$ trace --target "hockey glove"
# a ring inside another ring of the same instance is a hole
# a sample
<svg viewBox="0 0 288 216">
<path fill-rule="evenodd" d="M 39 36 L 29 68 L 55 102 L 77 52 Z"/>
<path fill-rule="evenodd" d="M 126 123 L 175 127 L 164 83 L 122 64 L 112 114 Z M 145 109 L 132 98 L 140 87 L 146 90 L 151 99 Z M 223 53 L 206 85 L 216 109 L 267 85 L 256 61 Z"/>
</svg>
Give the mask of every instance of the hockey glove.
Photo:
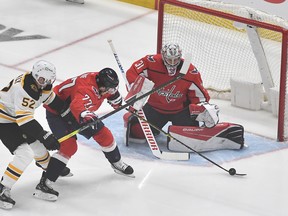
<svg viewBox="0 0 288 216">
<path fill-rule="evenodd" d="M 145 94 L 153 89 L 154 85 L 154 82 L 153 82 L 147 78 L 141 75 L 139 75 L 134 82 L 130 90 L 124 100 L 125 100 L 127 104 L 129 101 L 142 96 L 144 94 Z M 132 105 L 135 110 L 139 110 L 142 109 L 142 108 L 146 102 L 148 100 L 149 96 L 147 96 L 143 98 L 139 100 L 138 100 Z"/>
<path fill-rule="evenodd" d="M 61 112 L 60 114 L 61 116 L 64 120 L 65 121 L 70 125 L 76 124 L 77 122 L 70 109 L 70 107 L 66 108 L 64 108 Z"/>
<path fill-rule="evenodd" d="M 47 150 L 58 150 L 60 148 L 60 144 L 55 136 L 50 132 L 43 130 L 38 137 L 38 140 L 45 146 Z"/>
<path fill-rule="evenodd" d="M 88 111 L 83 111 L 80 115 L 80 124 L 82 125 L 86 125 L 92 123 L 96 123 L 90 126 L 94 129 L 97 129 L 97 122 L 98 118 L 96 114 L 92 112 L 87 110 Z"/>
<path fill-rule="evenodd" d="M 217 105 L 206 103 L 203 103 L 199 104 L 190 104 L 189 107 L 191 117 L 195 119 L 196 121 L 203 122 L 204 126 L 208 128 L 212 128 L 213 127 L 219 122 L 219 118 L 218 114 L 219 112 L 219 108 Z"/>
<path fill-rule="evenodd" d="M 108 98 L 107 99 L 108 103 L 115 109 L 119 108 L 122 104 L 122 97 L 119 92 L 118 90 L 115 94 Z"/>
</svg>

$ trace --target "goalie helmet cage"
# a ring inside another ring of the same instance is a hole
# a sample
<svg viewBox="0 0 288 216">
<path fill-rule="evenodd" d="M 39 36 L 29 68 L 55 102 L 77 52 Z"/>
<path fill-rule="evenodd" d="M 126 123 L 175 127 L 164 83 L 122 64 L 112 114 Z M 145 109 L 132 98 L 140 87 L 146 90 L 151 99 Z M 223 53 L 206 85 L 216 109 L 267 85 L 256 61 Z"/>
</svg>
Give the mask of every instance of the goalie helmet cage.
<svg viewBox="0 0 288 216">
<path fill-rule="evenodd" d="M 157 53 L 160 53 L 162 45 L 168 42 L 175 42 L 179 44 L 184 53 L 191 52 L 193 56 L 192 61 L 201 73 L 204 85 L 211 92 L 216 92 L 219 96 L 223 93 L 231 92 L 230 79 L 234 77 L 243 79 L 248 82 L 263 83 L 263 103 L 271 107 L 270 95 L 273 87 L 279 94 L 278 124 L 277 135 L 277 141 L 284 141 L 288 139 L 288 98 L 286 93 L 287 79 L 287 46 L 288 22 L 279 17 L 272 15 L 247 7 L 219 2 L 200 0 L 187 0 L 183 1 L 169 0 L 162 0 L 159 2 L 158 23 L 157 48 Z"/>
</svg>

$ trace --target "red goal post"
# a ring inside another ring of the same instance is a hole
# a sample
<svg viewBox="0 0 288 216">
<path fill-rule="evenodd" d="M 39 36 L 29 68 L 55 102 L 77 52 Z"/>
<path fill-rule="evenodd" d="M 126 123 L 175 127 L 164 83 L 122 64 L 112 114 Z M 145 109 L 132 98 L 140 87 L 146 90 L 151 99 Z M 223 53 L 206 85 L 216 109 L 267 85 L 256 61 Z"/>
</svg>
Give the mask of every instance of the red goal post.
<svg viewBox="0 0 288 216">
<path fill-rule="evenodd" d="M 219 2 L 192 0 L 161 0 L 159 4 L 157 44 L 157 52 L 159 53 L 163 44 L 170 42 L 175 42 L 179 44 L 183 50 L 183 53 L 190 52 L 193 54 L 192 62 L 201 72 L 204 84 L 212 96 L 215 95 L 219 98 L 223 97 L 230 99 L 229 97 L 233 92 L 231 89 L 231 83 L 234 78 L 244 83 L 246 82 L 261 86 L 262 91 L 260 99 L 262 109 L 272 112 L 274 98 L 278 99 L 276 102 L 276 115 L 278 119 L 277 141 L 284 141 L 288 139 L 288 94 L 286 89 L 288 84 L 287 78 L 287 66 L 288 22 L 279 17 L 261 12 L 248 7 L 241 6 Z"/>
</svg>

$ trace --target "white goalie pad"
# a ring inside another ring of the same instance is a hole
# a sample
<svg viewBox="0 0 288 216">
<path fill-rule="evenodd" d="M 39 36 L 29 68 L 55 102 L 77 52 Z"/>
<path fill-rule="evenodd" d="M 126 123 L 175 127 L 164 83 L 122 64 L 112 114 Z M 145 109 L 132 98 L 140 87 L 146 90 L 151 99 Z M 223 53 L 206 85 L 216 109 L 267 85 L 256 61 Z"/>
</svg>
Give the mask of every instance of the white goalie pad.
<svg viewBox="0 0 288 216">
<path fill-rule="evenodd" d="M 143 76 L 139 75 L 136 79 L 127 95 L 124 99 L 127 104 L 129 101 L 139 97 L 144 94 L 150 91 L 151 91 L 154 86 L 154 83 L 148 79 Z M 132 107 L 136 110 L 140 110 L 143 107 L 147 100 L 149 96 L 143 98 L 142 99 L 135 102 Z"/>
<path fill-rule="evenodd" d="M 168 131 L 175 139 L 168 139 L 167 144 L 168 149 L 172 151 L 183 152 L 193 152 L 193 150 L 200 152 L 219 150 L 228 149 L 242 149 L 244 145 L 244 130 L 243 126 L 237 124 L 227 123 L 218 123 L 215 127 L 211 128 L 206 128 L 191 126 L 169 126 Z M 182 142 L 186 145 L 192 149 L 188 148 L 176 140 L 177 139 Z"/>
</svg>

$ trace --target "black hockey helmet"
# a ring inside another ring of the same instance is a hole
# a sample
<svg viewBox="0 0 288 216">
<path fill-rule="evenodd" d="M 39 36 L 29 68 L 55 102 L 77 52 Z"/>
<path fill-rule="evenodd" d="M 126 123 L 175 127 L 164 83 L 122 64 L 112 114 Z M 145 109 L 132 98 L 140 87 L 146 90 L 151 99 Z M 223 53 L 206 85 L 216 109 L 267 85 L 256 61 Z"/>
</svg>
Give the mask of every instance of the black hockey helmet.
<svg viewBox="0 0 288 216">
<path fill-rule="evenodd" d="M 99 87 L 105 87 L 106 89 L 113 88 L 117 88 L 119 84 L 119 79 L 117 74 L 113 69 L 109 68 L 103 68 L 96 77 L 96 81 Z"/>
</svg>

